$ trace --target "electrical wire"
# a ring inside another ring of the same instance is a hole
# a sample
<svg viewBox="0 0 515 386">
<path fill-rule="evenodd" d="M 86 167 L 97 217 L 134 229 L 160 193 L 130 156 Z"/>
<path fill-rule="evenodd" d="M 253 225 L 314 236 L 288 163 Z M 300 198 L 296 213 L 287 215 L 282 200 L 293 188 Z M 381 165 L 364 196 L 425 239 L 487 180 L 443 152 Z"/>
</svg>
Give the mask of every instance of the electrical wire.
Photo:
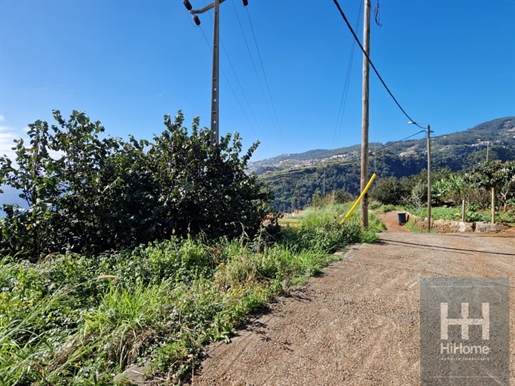
<svg viewBox="0 0 515 386">
<path fill-rule="evenodd" d="M 262 58 L 254 29 L 248 8 L 246 8 L 248 18 L 252 33 L 254 41 L 257 51 L 266 86 L 272 107 L 273 112 L 273 116 L 275 117 L 276 128 L 278 132 L 281 143 L 283 149 L 286 149 L 284 140 L 283 139 L 275 106 L 270 89 L 268 81 L 264 67 Z"/>
<path fill-rule="evenodd" d="M 425 132 L 425 130 L 422 130 L 420 131 L 400 140 L 388 143 L 377 150 L 376 149 L 374 160 L 374 171 L 377 172 L 377 153 L 385 149 L 398 143 L 402 142 L 415 136 L 421 133 Z"/>
<path fill-rule="evenodd" d="M 267 102 L 262 84 L 260 79 L 258 73 L 254 60 L 252 56 L 248 42 L 246 36 L 244 32 L 243 27 L 234 2 L 232 2 L 234 11 L 236 15 L 237 20 L 240 27 L 241 32 L 254 69 L 262 94 L 270 114 L 270 109 Z M 234 68 L 227 52 L 224 47 L 222 42 L 222 45 L 239 85 L 241 89 L 245 99 L 250 110 L 260 136 L 264 139 L 264 135 L 261 131 L 259 123 L 255 115 L 250 103 L 247 98 L 244 90 L 241 84 Z M 267 142 L 263 140 L 263 142 L 268 151 L 270 151 Z"/>
<path fill-rule="evenodd" d="M 253 117 L 256 124 L 258 124 L 257 120 L 255 116 L 254 112 L 248 99 L 244 89 L 241 83 L 227 51 L 222 41 L 221 40 L 221 44 L 228 61 L 233 72 L 237 82 L 241 91 L 252 116 Z M 257 131 L 258 131 L 260 136 L 262 135 L 258 126 Z M 249 123 L 251 125 L 251 129 L 254 130 L 253 126 Z M 226 79 L 227 81 L 227 76 Z"/>
<path fill-rule="evenodd" d="M 345 109 L 348 91 L 349 86 L 351 77 L 352 67 L 355 49 L 356 44 L 353 44 L 351 50 L 344 86 L 340 102 L 340 107 L 338 113 L 335 129 L 333 137 L 333 143 L 338 143 L 340 134 L 341 128 L 343 124 L 343 117 Z M 358 16 L 356 22 L 356 28 L 358 28 L 360 24 L 360 15 L 362 7 L 362 2 L 360 2 L 360 6 L 358 12 Z"/>
<path fill-rule="evenodd" d="M 421 130 L 414 134 L 400 140 L 388 143 L 379 149 L 382 150 L 393 145 L 411 138 L 421 133 L 425 132 L 425 130 Z"/>
<path fill-rule="evenodd" d="M 374 8 L 375 20 L 377 26 L 382 27 L 382 25 L 380 21 L 380 5 L 379 0 L 377 0 L 376 5 L 376 7 Z"/>
<path fill-rule="evenodd" d="M 339 0 L 332 0 L 338 9 L 348 28 L 367 59 L 368 62 L 373 69 L 377 76 L 388 93 L 399 108 L 403 113 L 410 121 L 415 122 L 415 120 L 410 117 L 407 113 L 402 107 L 388 87 L 375 66 L 366 52 L 349 22 L 338 1 Z"/>
<path fill-rule="evenodd" d="M 259 124 L 249 101 L 232 62 L 230 58 L 229 54 L 225 47 L 221 38 L 220 38 L 220 43 L 226 56 L 238 84 L 252 116 L 257 126 L 257 131 L 259 134 L 259 136 L 264 136 L 263 135 L 259 127 Z M 255 131 L 254 128 L 243 107 L 223 68 L 220 66 L 219 68 L 243 114 L 247 122 L 252 130 Z M 214 50 L 213 49 L 204 31 L 203 30 L 202 26 L 199 26 L 205 41 L 211 51 Z M 233 2 L 233 6 L 239 23 L 243 33 L 240 20 Z M 265 141 L 261 141 L 269 152 L 270 150 L 268 145 Z M 243 34 L 247 48 L 250 52 L 247 41 L 244 34 Z M 209 17 L 213 23 L 213 16 L 209 12 Z M 203 2 L 205 6 L 207 4 L 205 0 Z M 260 82 L 263 95 L 264 95 L 263 89 Z M 253 61 L 252 62 L 255 69 L 255 65 Z M 256 72 L 257 75 L 257 69 Z M 266 103 L 266 97 L 265 100 Z"/>
<path fill-rule="evenodd" d="M 268 105 L 268 102 L 266 98 L 262 83 L 257 70 L 255 62 L 250 49 L 242 24 L 237 11 L 236 8 L 234 1 L 232 3 L 241 32 L 243 38 L 253 67 L 254 71 L 255 74 L 265 102 L 266 103 L 270 114 L 270 109 Z"/>
<path fill-rule="evenodd" d="M 252 131 L 254 131 L 254 128 L 244 109 L 231 84 L 223 68 L 220 67 L 221 72 L 229 87 L 237 103 Z M 222 41 L 220 40 L 223 49 L 225 53 L 239 85 L 245 99 L 253 116 L 256 121 L 252 108 L 251 108 L 245 93 L 237 75 L 233 65 Z M 200 29 L 205 41 L 212 53 L 213 49 L 201 25 L 197 27 Z M 267 144 L 265 143 L 265 147 L 270 150 Z M 258 131 L 261 136 L 261 133 L 258 126 Z M 194 25 L 190 18 L 189 18 L 192 24 Z"/>
<path fill-rule="evenodd" d="M 242 105 L 226 75 L 224 70 L 220 66 L 220 69 L 232 93 L 244 116 L 252 130 L 254 130 L 252 124 L 249 119 Z M 212 52 L 212 47 L 208 39 L 201 26 L 199 26 L 199 27 L 206 42 L 206 43 Z M 240 86 L 241 88 L 241 83 Z"/>
<path fill-rule="evenodd" d="M 389 142 L 385 145 L 383 145 L 375 151 L 376 155 L 380 151 L 384 150 L 384 149 L 411 138 L 421 133 L 427 132 L 425 130 L 421 130 L 421 131 L 415 133 L 409 136 L 399 140 L 393 142 Z M 334 162 L 340 165 L 358 164 L 361 162 L 359 158 L 342 162 Z"/>
</svg>

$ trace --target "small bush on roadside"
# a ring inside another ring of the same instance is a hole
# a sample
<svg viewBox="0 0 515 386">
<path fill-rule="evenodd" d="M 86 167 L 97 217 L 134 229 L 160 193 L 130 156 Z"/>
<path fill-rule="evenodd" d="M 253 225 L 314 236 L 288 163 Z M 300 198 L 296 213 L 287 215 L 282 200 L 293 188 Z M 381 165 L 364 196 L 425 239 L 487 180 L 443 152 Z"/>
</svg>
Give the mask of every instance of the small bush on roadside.
<svg viewBox="0 0 515 386">
<path fill-rule="evenodd" d="M 390 177 L 386 178 L 382 178 L 377 181 L 375 185 L 370 192 L 370 197 L 384 204 L 391 205 L 398 205 L 402 203 L 404 197 L 408 197 L 410 194 L 410 186 L 406 183 L 406 179 L 399 179 L 395 177 Z"/>
</svg>

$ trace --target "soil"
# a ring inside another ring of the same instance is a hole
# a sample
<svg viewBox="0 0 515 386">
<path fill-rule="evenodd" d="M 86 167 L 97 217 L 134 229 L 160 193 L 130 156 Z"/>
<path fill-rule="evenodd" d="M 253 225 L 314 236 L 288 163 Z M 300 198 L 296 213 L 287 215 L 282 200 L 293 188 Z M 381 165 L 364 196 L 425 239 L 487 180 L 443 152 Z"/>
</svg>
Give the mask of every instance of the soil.
<svg viewBox="0 0 515 386">
<path fill-rule="evenodd" d="M 481 234 L 415 234 L 398 225 L 396 213 L 390 213 L 383 218 L 388 230 L 382 233 L 378 243 L 351 246 L 341 261 L 333 263 L 320 275 L 309 280 L 306 286 L 294 289 L 289 296 L 280 298 L 269 311 L 253 318 L 237 332 L 231 343 L 219 343 L 209 346 L 201 368 L 193 378 L 192 385 L 203 386 L 227 385 L 238 386 L 281 385 L 396 385 L 418 385 L 420 381 L 419 342 L 419 285 L 421 277 L 509 277 L 511 282 L 515 282 L 515 233 L 503 233 L 485 236 Z M 510 316 L 510 329 L 514 331 L 514 312 Z M 511 366 L 515 351 L 511 341 Z M 511 377 L 511 384 L 515 384 L 515 378 Z M 515 295 L 510 288 L 510 298 Z"/>
</svg>

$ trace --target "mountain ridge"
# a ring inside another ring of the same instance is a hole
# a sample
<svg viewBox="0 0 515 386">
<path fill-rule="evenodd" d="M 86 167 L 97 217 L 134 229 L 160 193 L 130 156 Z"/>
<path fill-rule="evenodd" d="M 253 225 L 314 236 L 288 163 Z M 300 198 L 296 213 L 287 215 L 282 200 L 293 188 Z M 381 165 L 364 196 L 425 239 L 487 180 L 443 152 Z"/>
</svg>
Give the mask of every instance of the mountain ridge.
<svg viewBox="0 0 515 386">
<path fill-rule="evenodd" d="M 360 161 L 361 155 L 360 144 L 348 147 L 324 151 L 320 150 L 310 151 L 293 155 L 285 155 L 255 162 L 251 166 L 253 171 L 267 184 L 275 196 L 273 204 L 279 211 L 290 211 L 310 205 L 312 198 L 315 194 L 322 196 L 333 191 L 345 191 L 353 195 L 360 194 Z M 466 130 L 439 136 L 432 136 L 431 146 L 432 170 L 446 168 L 454 172 L 471 170 L 476 166 L 488 159 L 492 160 L 497 159 L 502 161 L 515 160 L 515 116 L 510 116 L 484 122 Z M 380 144 L 370 144 L 369 174 L 376 173 L 379 179 L 387 177 L 395 177 L 400 178 L 418 174 L 427 168 L 427 138 Z M 339 152 L 343 148 L 347 152 Z M 314 155 L 318 158 L 308 158 Z"/>
<path fill-rule="evenodd" d="M 486 148 L 487 142 L 492 146 L 515 146 L 515 116 L 506 116 L 481 123 L 465 130 L 437 136 L 432 136 L 432 150 L 436 157 L 439 152 L 458 153 L 454 155 L 463 155 L 464 149 L 454 148 L 462 146 L 469 146 L 471 151 L 464 153 L 469 153 L 481 146 Z M 361 144 L 357 144 L 333 149 L 315 149 L 299 153 L 288 153 L 256 161 L 249 162 L 249 170 L 261 174 L 287 169 L 303 167 L 336 160 L 347 161 L 361 157 Z M 369 143 L 369 148 L 372 153 L 379 150 L 388 148 L 391 152 L 396 153 L 400 156 L 411 156 L 426 153 L 426 138 L 401 141 L 390 141 L 383 144 L 377 142 Z"/>
</svg>

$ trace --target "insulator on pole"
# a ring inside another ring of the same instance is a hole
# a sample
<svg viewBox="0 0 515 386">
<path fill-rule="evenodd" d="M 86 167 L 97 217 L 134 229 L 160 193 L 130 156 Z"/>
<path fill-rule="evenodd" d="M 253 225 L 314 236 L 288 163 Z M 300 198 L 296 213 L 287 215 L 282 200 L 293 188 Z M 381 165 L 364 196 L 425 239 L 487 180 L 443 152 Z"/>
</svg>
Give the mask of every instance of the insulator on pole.
<svg viewBox="0 0 515 386">
<path fill-rule="evenodd" d="M 194 15 L 193 18 L 193 20 L 197 26 L 200 26 L 201 23 L 199 17 L 196 15 Z"/>
<path fill-rule="evenodd" d="M 184 0 L 183 3 L 187 10 L 190 11 L 192 10 L 192 6 L 190 2 L 188 1 L 190 0 Z"/>
<path fill-rule="evenodd" d="M 242 0 L 243 7 L 244 5 L 246 7 L 248 4 L 248 0 Z"/>
</svg>

